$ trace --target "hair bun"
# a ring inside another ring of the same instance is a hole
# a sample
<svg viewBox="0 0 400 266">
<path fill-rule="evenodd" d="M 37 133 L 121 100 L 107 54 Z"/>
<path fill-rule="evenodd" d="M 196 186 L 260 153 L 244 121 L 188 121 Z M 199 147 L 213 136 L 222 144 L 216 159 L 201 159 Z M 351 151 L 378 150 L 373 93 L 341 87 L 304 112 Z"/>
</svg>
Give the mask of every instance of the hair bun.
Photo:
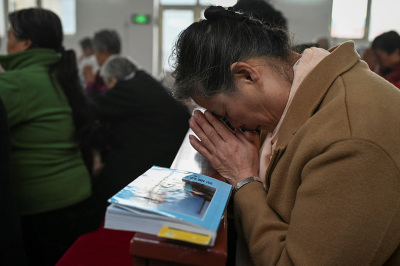
<svg viewBox="0 0 400 266">
<path fill-rule="evenodd" d="M 226 12 L 227 12 L 225 8 L 221 6 L 210 6 L 205 10 L 204 15 L 207 20 L 213 20 L 226 16 Z"/>
<path fill-rule="evenodd" d="M 250 18 L 249 14 L 242 13 L 240 12 L 236 12 L 233 7 L 229 7 L 228 10 L 221 6 L 210 6 L 205 10 L 204 15 L 207 20 L 215 20 L 221 18 L 227 18 L 234 19 L 241 22 L 244 21 L 249 20 Z"/>
</svg>

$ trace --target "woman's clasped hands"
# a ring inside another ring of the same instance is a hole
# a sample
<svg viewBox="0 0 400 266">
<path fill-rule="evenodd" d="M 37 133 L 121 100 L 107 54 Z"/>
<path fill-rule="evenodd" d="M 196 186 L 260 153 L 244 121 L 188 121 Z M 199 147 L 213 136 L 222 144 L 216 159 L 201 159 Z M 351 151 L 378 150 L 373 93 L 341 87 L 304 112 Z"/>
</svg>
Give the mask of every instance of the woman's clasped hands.
<svg viewBox="0 0 400 266">
<path fill-rule="evenodd" d="M 236 183 L 245 178 L 252 176 L 258 176 L 259 166 L 259 135 L 255 132 L 247 131 L 243 132 L 238 128 L 233 131 L 222 122 L 221 119 L 207 110 L 203 113 L 199 110 L 195 110 L 190 121 L 190 127 L 197 136 L 190 135 L 189 139 L 192 146 L 209 161 L 213 168 L 234 187 Z"/>
</svg>

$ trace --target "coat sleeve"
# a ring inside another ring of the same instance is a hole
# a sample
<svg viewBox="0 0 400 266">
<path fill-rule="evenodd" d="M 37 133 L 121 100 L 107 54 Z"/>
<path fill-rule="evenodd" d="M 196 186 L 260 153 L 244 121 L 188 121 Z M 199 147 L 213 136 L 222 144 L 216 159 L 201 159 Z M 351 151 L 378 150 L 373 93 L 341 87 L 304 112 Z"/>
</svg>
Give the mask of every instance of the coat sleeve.
<svg viewBox="0 0 400 266">
<path fill-rule="evenodd" d="M 400 237 L 399 220 L 400 191 L 399 170 L 384 150 L 374 144 L 363 140 L 349 140 L 335 143 L 318 156 L 307 162 L 302 171 L 301 182 L 296 194 L 296 199 L 288 221 L 284 221 L 276 210 L 271 207 L 270 199 L 261 185 L 255 182 L 245 186 L 237 193 L 234 200 L 236 221 L 249 248 L 251 257 L 255 265 L 382 265 L 398 247 Z M 279 201 L 286 201 L 283 197 Z"/>
</svg>

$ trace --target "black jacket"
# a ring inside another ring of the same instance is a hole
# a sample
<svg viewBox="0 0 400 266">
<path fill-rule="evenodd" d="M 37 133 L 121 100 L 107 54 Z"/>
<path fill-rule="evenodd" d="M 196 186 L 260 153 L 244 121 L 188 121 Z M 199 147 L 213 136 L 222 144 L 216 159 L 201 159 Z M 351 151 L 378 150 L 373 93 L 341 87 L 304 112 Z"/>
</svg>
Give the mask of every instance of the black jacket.
<svg viewBox="0 0 400 266">
<path fill-rule="evenodd" d="M 108 150 L 103 161 L 105 165 L 99 177 L 96 178 L 96 189 L 101 191 L 105 198 L 109 198 L 153 165 L 170 167 L 181 144 L 189 128 L 189 122 L 190 114 L 186 106 L 175 100 L 168 89 L 144 71 L 138 71 L 133 78 L 125 81 L 120 81 L 111 89 L 104 94 L 95 98 L 96 104 L 96 114 L 102 125 L 103 130 L 99 137 L 105 139 L 105 149 Z"/>
</svg>

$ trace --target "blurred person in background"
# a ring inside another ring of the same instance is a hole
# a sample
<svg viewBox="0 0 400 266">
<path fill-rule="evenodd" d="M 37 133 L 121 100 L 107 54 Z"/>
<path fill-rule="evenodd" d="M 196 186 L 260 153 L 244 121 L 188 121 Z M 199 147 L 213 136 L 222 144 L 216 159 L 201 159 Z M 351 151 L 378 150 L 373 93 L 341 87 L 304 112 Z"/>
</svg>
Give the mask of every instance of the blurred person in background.
<svg viewBox="0 0 400 266">
<path fill-rule="evenodd" d="M 398 33 L 394 31 L 388 31 L 376 37 L 373 41 L 371 47 L 373 50 L 376 57 L 377 63 L 377 73 L 400 89 L 400 37 Z"/>
<path fill-rule="evenodd" d="M 190 114 L 185 106 L 172 97 L 171 92 L 149 74 L 139 68 L 129 57 L 117 55 L 108 60 L 102 67 L 100 74 L 108 88 L 106 93 L 93 98 L 96 107 L 95 112 L 102 129 L 95 137 L 95 146 L 101 156 L 101 161 L 104 167 L 97 167 L 98 174 L 94 179 L 95 194 L 100 196 L 99 201 L 104 203 L 104 208 L 109 198 L 152 166 L 156 165 L 166 167 L 170 167 L 177 153 L 188 130 Z"/>
<path fill-rule="evenodd" d="M 92 75 L 97 72 L 98 68 L 99 68 L 96 57 L 94 53 L 93 45 L 92 41 L 89 37 L 85 37 L 79 42 L 82 52 L 82 53 L 78 60 L 78 69 L 80 78 L 82 82 L 82 86 L 84 87 L 86 85 L 85 80 L 84 69 L 87 65 L 91 67 L 87 67 L 85 71 L 92 71 Z"/>
<path fill-rule="evenodd" d="M 94 53 L 98 64 L 101 68 L 105 63 L 108 60 L 114 55 L 121 53 L 121 41 L 118 33 L 114 30 L 103 29 L 95 33 L 93 39 Z M 83 68 L 86 86 L 86 93 L 88 97 L 91 97 L 105 93 L 107 87 L 103 80 L 100 76 L 100 68 L 96 72 L 91 65 L 87 65 L 87 66 Z"/>
<path fill-rule="evenodd" d="M 22 232 L 29 265 L 54 265 L 78 236 L 96 228 L 99 224 L 89 206 L 91 201 L 91 179 L 81 154 L 80 145 L 91 123 L 88 107 L 78 75 L 75 53 L 71 50 L 65 50 L 63 46 L 63 33 L 60 19 L 54 12 L 45 9 L 31 8 L 16 11 L 9 14 L 10 28 L 8 34 L 7 55 L 0 56 L 0 62 L 5 70 L 0 76 L 0 96 L 7 111 L 11 144 L 10 171 L 11 182 L 21 218 Z"/>
<path fill-rule="evenodd" d="M 233 10 L 238 11 L 245 12 L 250 14 L 254 17 L 260 20 L 266 24 L 272 27 L 276 27 L 281 28 L 288 30 L 287 20 L 285 16 L 283 15 L 281 11 L 277 10 L 269 1 L 265 0 L 239 0 L 232 8 Z"/>
</svg>

